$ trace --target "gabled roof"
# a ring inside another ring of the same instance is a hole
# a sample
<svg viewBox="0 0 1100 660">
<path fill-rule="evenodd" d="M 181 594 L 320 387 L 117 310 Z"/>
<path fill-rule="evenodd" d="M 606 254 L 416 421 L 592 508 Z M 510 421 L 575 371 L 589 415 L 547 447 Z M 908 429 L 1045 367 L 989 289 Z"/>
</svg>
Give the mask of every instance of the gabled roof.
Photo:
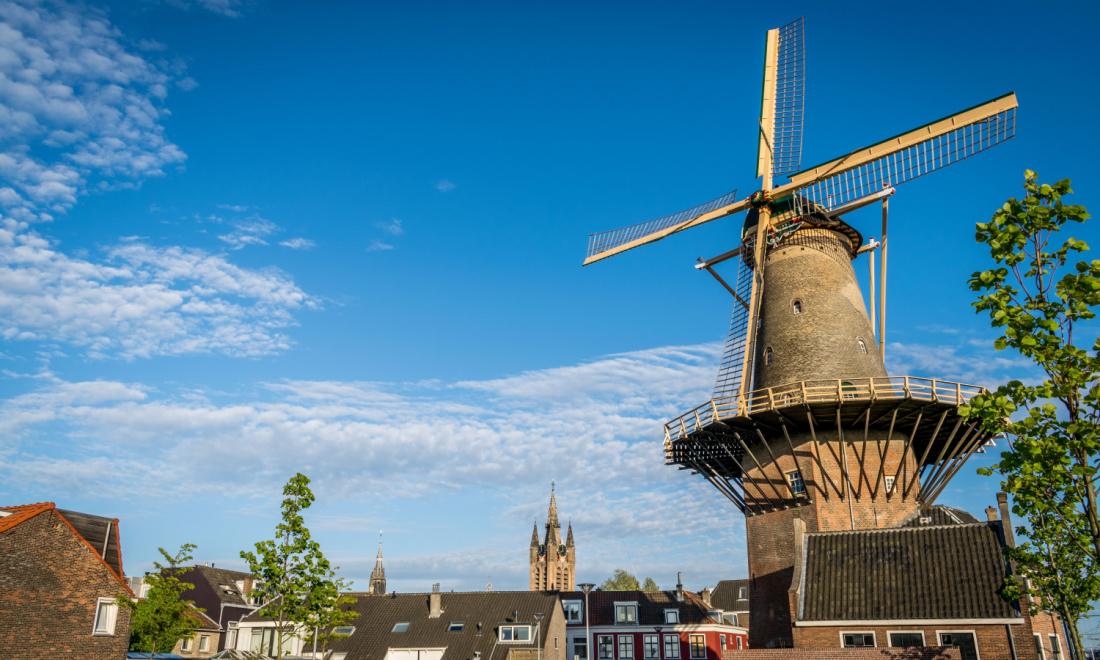
<svg viewBox="0 0 1100 660">
<path fill-rule="evenodd" d="M 978 519 L 966 511 L 942 505 L 923 505 L 896 525 L 896 527 L 913 527 L 979 523 Z"/>
<path fill-rule="evenodd" d="M 480 652 L 482 660 L 489 660 L 497 641 L 497 626 L 515 623 L 535 625 L 534 613 L 540 612 L 546 615 L 540 627 L 540 641 L 544 646 L 552 617 L 564 617 L 557 593 L 529 591 L 495 591 L 491 592 L 440 593 L 442 613 L 438 618 L 429 618 L 429 593 L 374 595 L 354 593 L 358 601 L 345 607 L 359 613 L 359 617 L 350 623 L 356 630 L 350 637 L 333 641 L 332 647 L 335 652 L 347 652 L 347 660 L 382 659 L 389 648 L 447 648 L 442 660 L 467 660 L 474 657 L 474 651 Z M 492 660 L 504 660 L 510 648 L 532 648 L 531 642 L 512 644 L 501 641 Z M 409 622 L 408 631 L 401 633 L 392 633 L 395 623 Z M 461 622 L 465 624 L 461 631 L 448 631 L 451 622 Z M 254 621 L 254 614 L 241 621 Z M 519 614 L 513 620 L 513 611 Z"/>
<path fill-rule="evenodd" d="M 806 534 L 797 620 L 801 622 L 973 619 L 1017 620 L 1021 615 L 998 594 L 1009 569 L 1002 553 L 1003 538 L 1000 521 L 978 523 Z"/>
<path fill-rule="evenodd" d="M 123 576 L 121 550 L 118 529 L 118 519 L 109 518 L 65 510 L 57 509 L 52 501 L 27 505 L 5 506 L 0 507 L 0 513 L 8 514 L 0 518 L 0 532 L 4 532 L 44 512 L 52 510 L 107 568 L 132 597 L 134 594 L 125 581 Z"/>
<path fill-rule="evenodd" d="M 182 567 L 177 575 L 178 578 L 186 582 L 195 583 L 198 589 L 198 582 L 202 581 L 206 583 L 221 603 L 233 605 L 251 606 L 240 589 L 235 583 L 239 580 L 244 580 L 252 577 L 250 573 L 206 566 L 197 565 L 192 567 Z"/>
<path fill-rule="evenodd" d="M 714 608 L 729 612 L 749 612 L 749 600 L 747 596 L 749 584 L 749 579 L 740 579 L 738 580 L 723 580 L 718 583 L 711 595 L 711 602 Z M 746 589 L 746 598 L 739 598 L 741 588 Z"/>
<path fill-rule="evenodd" d="M 215 621 L 204 612 L 200 612 L 192 605 L 188 614 L 198 619 L 199 622 L 198 629 L 203 630 L 211 630 L 220 631 L 221 628 L 216 621 Z"/>
<path fill-rule="evenodd" d="M 638 626 L 665 625 L 665 610 L 676 609 L 679 613 L 679 620 L 683 624 L 719 623 L 707 614 L 710 608 L 694 592 L 684 591 L 684 602 L 676 601 L 676 591 L 592 591 L 588 597 L 588 608 L 591 612 L 589 626 L 615 625 L 615 603 L 629 602 L 638 602 Z M 585 600 L 584 592 L 560 592 L 561 600 Z M 583 617 L 588 617 L 589 613 L 585 612 Z"/>
</svg>

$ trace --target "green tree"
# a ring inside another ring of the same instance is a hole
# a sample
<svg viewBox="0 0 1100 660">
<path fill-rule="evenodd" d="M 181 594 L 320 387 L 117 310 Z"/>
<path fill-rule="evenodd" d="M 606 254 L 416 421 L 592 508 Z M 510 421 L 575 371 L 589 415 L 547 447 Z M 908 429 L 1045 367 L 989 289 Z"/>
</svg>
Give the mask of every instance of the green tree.
<svg viewBox="0 0 1100 660">
<path fill-rule="evenodd" d="M 182 545 L 174 557 L 162 548 L 157 548 L 167 563 L 153 562 L 157 571 L 146 574 L 144 582 L 150 586 L 144 599 L 134 600 L 120 595 L 116 600 L 120 607 L 131 609 L 131 636 L 129 650 L 134 651 L 156 653 L 169 653 L 178 640 L 192 636 L 199 624 L 197 613 L 205 611 L 194 606 L 193 602 L 180 599 L 181 594 L 195 586 L 178 579 L 181 564 L 192 560 L 191 552 L 198 546 L 188 543 Z"/>
<path fill-rule="evenodd" d="M 599 585 L 599 589 L 603 591 L 657 591 L 660 589 L 652 578 L 647 577 L 641 585 L 635 575 L 623 569 L 616 569 L 611 577 L 607 578 L 604 582 Z"/>
<path fill-rule="evenodd" d="M 978 472 L 987 475 L 999 472 L 1002 488 L 1013 496 L 1013 513 L 1028 523 L 1015 529 L 1021 543 L 1005 552 L 1014 563 L 1019 579 L 1008 579 L 1002 594 L 1011 601 L 1023 597 L 1034 612 L 1043 609 L 1057 611 L 1068 626 L 1077 649 L 1082 649 L 1077 621 L 1089 611 L 1089 600 L 1100 599 L 1100 520 L 1098 516 L 1096 484 L 1100 464 L 1098 339 L 1088 351 L 1073 343 L 1084 334 L 1082 324 L 1095 318 L 1094 309 L 1100 301 L 1100 260 L 1078 261 L 1067 268 L 1071 253 L 1085 253 L 1089 248 L 1083 241 L 1069 238 L 1056 247 L 1050 241 L 1069 222 L 1081 223 L 1090 217 L 1083 206 L 1063 204 L 1062 197 L 1072 192 L 1068 178 L 1051 185 L 1038 183 L 1035 172 L 1025 171 L 1025 198 L 1011 198 L 995 212 L 990 222 L 977 224 L 977 241 L 986 244 L 997 267 L 972 274 L 970 289 L 980 294 L 974 308 L 989 315 L 993 326 L 1004 334 L 995 341 L 996 350 L 1014 349 L 1043 371 L 1043 380 L 1033 386 L 1014 380 L 987 395 L 974 397 L 960 412 L 980 422 L 989 432 L 1004 433 L 1009 445 L 997 464 Z"/>
<path fill-rule="evenodd" d="M 255 552 L 242 551 L 240 556 L 248 563 L 249 569 L 258 582 L 257 593 L 267 601 L 258 612 L 276 623 L 276 656 L 284 655 L 284 638 L 290 636 L 312 636 L 314 623 L 321 620 L 323 610 L 336 610 L 339 598 L 338 587 L 334 580 L 335 569 L 325 557 L 305 525 L 302 513 L 316 500 L 308 485 L 311 480 L 299 472 L 284 485 L 281 520 L 276 529 L 275 539 L 255 543 Z"/>
<path fill-rule="evenodd" d="M 356 598 L 341 592 L 350 591 L 351 584 L 343 578 L 336 577 L 335 570 L 329 572 L 329 580 L 312 593 L 309 602 L 309 616 L 306 626 L 313 629 L 315 636 L 315 644 L 319 643 L 323 652 L 330 641 L 347 637 L 347 634 L 335 634 L 334 628 L 349 625 L 359 616 L 358 612 L 348 610 L 345 606 L 357 602 Z"/>
</svg>

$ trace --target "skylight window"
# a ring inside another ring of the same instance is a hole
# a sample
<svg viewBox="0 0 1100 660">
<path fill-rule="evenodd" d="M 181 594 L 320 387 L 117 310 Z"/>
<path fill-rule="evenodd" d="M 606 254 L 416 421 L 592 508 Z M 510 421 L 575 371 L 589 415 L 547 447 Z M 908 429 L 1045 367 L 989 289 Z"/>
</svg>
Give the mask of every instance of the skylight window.
<svg viewBox="0 0 1100 660">
<path fill-rule="evenodd" d="M 409 628 L 410 624 L 409 622 L 397 622 L 394 626 L 391 632 L 396 633 L 402 633 L 406 632 Z"/>
<path fill-rule="evenodd" d="M 331 635 L 345 636 L 349 636 L 353 634 L 355 630 L 355 626 L 337 626 L 332 629 Z"/>
<path fill-rule="evenodd" d="M 465 623 L 463 622 L 451 622 L 448 628 L 448 632 L 459 632 L 463 630 Z"/>
</svg>

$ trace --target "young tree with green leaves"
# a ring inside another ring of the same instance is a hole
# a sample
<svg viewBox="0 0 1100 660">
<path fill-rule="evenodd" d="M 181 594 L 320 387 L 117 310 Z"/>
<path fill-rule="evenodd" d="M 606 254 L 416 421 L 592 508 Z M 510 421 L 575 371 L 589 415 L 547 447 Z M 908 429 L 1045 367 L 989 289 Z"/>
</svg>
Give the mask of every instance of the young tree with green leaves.
<svg viewBox="0 0 1100 660">
<path fill-rule="evenodd" d="M 607 578 L 604 582 L 599 585 L 599 589 L 603 591 L 658 591 L 659 588 L 654 580 L 648 576 L 641 585 L 635 575 L 623 569 L 616 569 L 611 577 Z"/>
<path fill-rule="evenodd" d="M 1004 334 L 995 341 L 996 350 L 1014 349 L 1040 369 L 1044 379 L 1033 385 L 1014 380 L 987 395 L 977 396 L 959 410 L 991 432 L 1006 434 L 1009 446 L 996 465 L 978 472 L 1002 476 L 1002 488 L 1013 496 L 1013 513 L 1028 523 L 1015 529 L 1021 543 L 1006 552 L 1020 579 L 1007 579 L 1003 595 L 1011 601 L 1024 597 L 1034 613 L 1041 609 L 1057 611 L 1067 625 L 1077 650 L 1082 648 L 1077 621 L 1090 610 L 1089 601 L 1100 599 L 1100 519 L 1097 507 L 1097 481 L 1100 468 L 1100 340 L 1094 340 L 1090 351 L 1074 344 L 1095 331 L 1081 326 L 1095 318 L 1095 309 L 1100 300 L 1100 260 L 1070 262 L 1070 254 L 1087 252 L 1086 242 L 1072 238 L 1053 246 L 1052 237 L 1070 222 L 1082 223 L 1090 217 L 1083 206 L 1065 204 L 1062 198 L 1072 192 L 1069 179 L 1052 184 L 1038 184 L 1035 172 L 1025 171 L 1025 198 L 1010 198 L 987 223 L 977 223 L 977 241 L 986 244 L 997 267 L 972 274 L 970 289 L 980 294 L 974 308 L 989 315 L 993 326 Z"/>
<path fill-rule="evenodd" d="M 180 639 L 192 636 L 200 623 L 197 613 L 205 612 L 202 608 L 195 607 L 193 602 L 179 599 L 182 593 L 194 588 L 193 584 L 181 581 L 176 577 L 182 572 L 181 565 L 192 560 L 191 552 L 198 546 L 188 543 L 182 545 L 174 557 L 163 548 L 157 548 L 167 563 L 154 562 L 156 571 L 147 574 L 144 579 L 149 588 L 144 599 L 134 600 L 120 595 L 116 600 L 120 607 L 131 609 L 131 636 L 129 650 L 138 652 L 169 653 Z"/>
<path fill-rule="evenodd" d="M 298 473 L 284 485 L 281 520 L 276 529 L 275 539 L 257 542 L 254 552 L 241 552 L 257 582 L 256 591 L 267 601 L 258 612 L 276 623 L 276 657 L 284 654 L 284 637 L 294 636 L 304 639 L 313 635 L 315 624 L 340 620 L 339 605 L 349 602 L 339 595 L 339 583 L 335 579 L 335 569 L 325 557 L 305 525 L 302 513 L 316 500 L 308 485 L 310 481 L 305 475 Z"/>
<path fill-rule="evenodd" d="M 310 616 L 306 626 L 314 631 L 314 645 L 313 652 L 316 653 L 318 643 L 322 652 L 331 641 L 347 637 L 347 634 L 336 634 L 335 628 L 349 625 L 359 616 L 358 612 L 348 610 L 345 606 L 357 602 L 356 598 L 342 593 L 350 590 L 351 584 L 343 578 L 336 577 L 335 570 L 329 573 L 329 581 L 310 596 Z"/>
</svg>

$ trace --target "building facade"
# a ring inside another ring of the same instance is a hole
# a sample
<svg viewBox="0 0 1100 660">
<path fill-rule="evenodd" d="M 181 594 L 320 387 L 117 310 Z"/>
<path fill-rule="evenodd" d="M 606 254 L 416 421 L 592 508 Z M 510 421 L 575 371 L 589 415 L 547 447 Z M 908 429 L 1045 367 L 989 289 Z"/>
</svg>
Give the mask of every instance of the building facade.
<svg viewBox="0 0 1100 660">
<path fill-rule="evenodd" d="M 0 657 L 13 660 L 34 660 L 45 658 L 115 659 L 125 657 L 130 639 L 130 610 L 117 606 L 116 597 L 134 598 L 134 594 L 123 581 L 118 520 L 57 509 L 52 502 L 0 508 Z"/>
<path fill-rule="evenodd" d="M 583 592 L 564 592 L 560 594 L 565 615 L 568 640 L 567 648 L 568 660 L 588 660 L 588 648 L 593 648 L 596 660 L 721 660 L 723 651 L 748 648 L 748 632 L 746 628 L 725 623 L 722 612 L 714 609 L 694 593 L 679 589 L 675 591 L 592 591 L 586 598 Z"/>
<path fill-rule="evenodd" d="M 544 538 L 540 541 L 536 524 L 533 529 L 529 553 L 530 576 L 529 581 L 529 591 L 571 591 L 575 589 L 575 547 L 571 523 L 568 526 L 567 537 L 562 540 L 554 489 L 552 489 Z"/>
</svg>

